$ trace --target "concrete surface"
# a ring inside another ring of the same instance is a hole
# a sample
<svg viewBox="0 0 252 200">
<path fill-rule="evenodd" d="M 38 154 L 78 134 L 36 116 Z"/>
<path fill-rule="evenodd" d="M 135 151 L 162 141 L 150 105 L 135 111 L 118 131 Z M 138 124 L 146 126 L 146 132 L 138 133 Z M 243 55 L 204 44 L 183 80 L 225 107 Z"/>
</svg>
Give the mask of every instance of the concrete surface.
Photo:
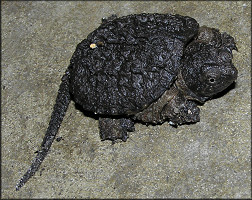
<svg viewBox="0 0 252 200">
<path fill-rule="evenodd" d="M 107 198 L 251 198 L 250 150 L 251 146 L 251 113 L 250 109 L 251 73 L 251 2 L 245 1 L 202 2 L 197 1 L 177 2 L 129 2 L 125 1 L 117 2 L 72 2 L 26 2 L 2 1 L 2 99 L 1 103 L 2 107 L 2 181 L 1 192 L 2 198 Z M 61 77 L 66 69 L 77 44 L 99 25 L 102 17 L 107 17 L 114 13 L 120 16 L 141 12 L 152 13 L 156 12 L 188 15 L 194 18 L 202 25 L 218 28 L 235 37 L 239 51 L 234 53 L 234 63 L 239 71 L 236 87 L 220 98 L 207 102 L 201 109 L 201 121 L 193 125 L 186 125 L 176 128 L 171 127 L 168 123 L 158 126 L 145 126 L 141 124 L 136 124 L 136 131 L 130 134 L 130 139 L 125 143 L 119 143 L 112 146 L 110 141 L 101 142 L 98 133 L 98 121 L 84 115 L 71 103 L 58 135 L 63 138 L 60 142 L 54 142 L 50 152 L 44 161 L 40 169 L 20 191 L 16 192 L 15 187 L 18 180 L 29 167 L 35 152 L 39 147 L 47 127 L 56 96 Z"/>
</svg>

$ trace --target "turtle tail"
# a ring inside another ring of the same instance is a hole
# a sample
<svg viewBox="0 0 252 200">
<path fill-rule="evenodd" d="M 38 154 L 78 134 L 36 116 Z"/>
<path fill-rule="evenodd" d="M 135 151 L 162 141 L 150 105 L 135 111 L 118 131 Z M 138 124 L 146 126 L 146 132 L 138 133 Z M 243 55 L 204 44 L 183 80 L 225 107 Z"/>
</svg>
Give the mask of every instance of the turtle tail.
<svg viewBox="0 0 252 200">
<path fill-rule="evenodd" d="M 19 181 L 16 186 L 16 190 L 18 191 L 35 173 L 38 169 L 42 162 L 46 156 L 54 140 L 59 128 L 67 110 L 68 106 L 70 102 L 69 81 L 70 74 L 68 70 L 67 70 L 63 76 L 61 80 L 62 81 L 59 88 L 58 93 L 54 107 L 51 117 L 49 125 L 39 151 L 38 150 L 37 154 L 30 167 L 24 175 Z"/>
</svg>

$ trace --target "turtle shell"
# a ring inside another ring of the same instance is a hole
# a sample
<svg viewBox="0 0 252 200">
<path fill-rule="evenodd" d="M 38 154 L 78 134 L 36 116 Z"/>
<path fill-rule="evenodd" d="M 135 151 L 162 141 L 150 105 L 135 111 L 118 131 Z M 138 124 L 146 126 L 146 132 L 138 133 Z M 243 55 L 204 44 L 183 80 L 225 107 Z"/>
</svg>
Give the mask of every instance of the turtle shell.
<svg viewBox="0 0 252 200">
<path fill-rule="evenodd" d="M 70 75 L 70 90 L 75 102 L 81 105 L 84 110 L 91 111 L 98 114 L 111 115 L 115 115 L 134 114 L 142 110 L 160 97 L 173 84 L 178 72 L 185 45 L 197 34 L 199 26 L 195 19 L 188 17 L 178 15 L 160 14 L 137 14 L 116 18 L 116 17 L 103 20 L 102 24 L 77 46 L 76 50 L 71 59 L 69 67 Z"/>
</svg>

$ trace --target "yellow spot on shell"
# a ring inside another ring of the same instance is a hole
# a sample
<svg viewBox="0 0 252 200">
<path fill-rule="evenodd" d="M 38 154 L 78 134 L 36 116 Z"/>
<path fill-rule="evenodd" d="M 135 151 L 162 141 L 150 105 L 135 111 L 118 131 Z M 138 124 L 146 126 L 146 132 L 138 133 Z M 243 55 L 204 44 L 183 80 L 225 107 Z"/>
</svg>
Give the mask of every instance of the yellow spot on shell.
<svg viewBox="0 0 252 200">
<path fill-rule="evenodd" d="M 95 48 L 98 46 L 94 43 L 92 43 L 91 45 L 90 43 L 90 48 L 94 49 Z"/>
</svg>

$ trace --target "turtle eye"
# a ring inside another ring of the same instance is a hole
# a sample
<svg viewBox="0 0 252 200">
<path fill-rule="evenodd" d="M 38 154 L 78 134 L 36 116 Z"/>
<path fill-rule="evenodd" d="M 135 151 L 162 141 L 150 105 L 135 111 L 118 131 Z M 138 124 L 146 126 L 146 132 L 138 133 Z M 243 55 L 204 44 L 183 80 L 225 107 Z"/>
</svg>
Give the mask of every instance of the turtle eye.
<svg viewBox="0 0 252 200">
<path fill-rule="evenodd" d="M 232 59 L 232 54 L 226 51 L 221 51 L 219 54 L 220 59 L 225 62 L 230 62 Z"/>
<path fill-rule="evenodd" d="M 206 76 L 206 79 L 205 79 L 208 84 L 210 85 L 214 85 L 218 84 L 220 76 L 220 72 L 219 71 L 215 69 L 214 73 L 212 68 L 211 72 L 208 72 Z"/>
<path fill-rule="evenodd" d="M 210 84 L 214 84 L 216 80 L 214 79 L 216 78 L 210 77 L 208 80 Z"/>
</svg>

